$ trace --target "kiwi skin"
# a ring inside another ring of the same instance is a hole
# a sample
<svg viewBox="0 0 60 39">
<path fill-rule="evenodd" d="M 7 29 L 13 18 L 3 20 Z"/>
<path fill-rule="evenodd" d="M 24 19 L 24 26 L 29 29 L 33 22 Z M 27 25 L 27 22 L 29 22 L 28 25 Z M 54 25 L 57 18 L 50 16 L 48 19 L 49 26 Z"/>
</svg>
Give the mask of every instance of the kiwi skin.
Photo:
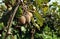
<svg viewBox="0 0 60 39">
<path fill-rule="evenodd" d="M 31 19 L 30 15 L 26 14 L 28 15 L 25 15 L 26 19 L 26 22 L 29 23 L 30 23 Z"/>
<path fill-rule="evenodd" d="M 33 17 L 33 14 L 31 12 L 27 12 L 27 14 L 31 17 Z"/>
<path fill-rule="evenodd" d="M 21 24 L 25 24 L 26 23 L 26 19 L 25 16 L 21 16 L 20 18 L 19 16 L 19 21 Z"/>
</svg>

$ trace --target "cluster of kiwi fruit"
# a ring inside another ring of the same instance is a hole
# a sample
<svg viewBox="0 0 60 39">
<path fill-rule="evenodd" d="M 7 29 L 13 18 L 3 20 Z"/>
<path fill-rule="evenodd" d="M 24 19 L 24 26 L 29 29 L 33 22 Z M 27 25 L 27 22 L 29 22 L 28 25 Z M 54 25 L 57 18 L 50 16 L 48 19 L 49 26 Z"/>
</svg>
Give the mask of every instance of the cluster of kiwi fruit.
<svg viewBox="0 0 60 39">
<path fill-rule="evenodd" d="M 24 6 L 22 6 L 23 8 L 23 13 L 18 19 L 21 24 L 25 24 L 30 23 L 32 18 L 33 18 L 33 13 L 35 12 L 36 8 L 35 6 L 31 6 L 32 8 L 30 11 L 29 8 L 31 8 L 23 3 Z M 31 12 L 31 10 L 32 10 L 32 11 Z"/>
<path fill-rule="evenodd" d="M 26 11 L 26 13 L 18 18 L 19 22 L 22 24 L 30 23 L 31 21 L 31 17 L 32 19 L 33 15 L 30 11 Z M 5 0 L 4 3 L 5 1 L 5 5 L 6 5 L 8 10 L 9 10 L 13 9 L 10 7 L 12 7 L 19 1 L 15 0 Z M 35 7 L 32 8 L 35 9 Z"/>
<path fill-rule="evenodd" d="M 24 24 L 32 22 L 31 21 L 32 16 L 33 18 L 33 14 L 31 12 L 27 11 L 24 15 L 20 16 L 19 19 L 18 19 L 21 24 Z"/>
</svg>

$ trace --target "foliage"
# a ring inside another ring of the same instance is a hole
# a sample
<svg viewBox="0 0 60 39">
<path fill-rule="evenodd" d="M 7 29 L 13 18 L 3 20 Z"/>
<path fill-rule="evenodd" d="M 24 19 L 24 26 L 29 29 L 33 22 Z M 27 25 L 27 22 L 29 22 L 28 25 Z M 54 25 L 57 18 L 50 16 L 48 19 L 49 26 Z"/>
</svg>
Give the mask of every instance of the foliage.
<svg viewBox="0 0 60 39">
<path fill-rule="evenodd" d="M 0 38 L 3 39 L 60 39 L 60 4 L 59 6 L 57 2 L 53 2 L 53 4 L 49 5 L 48 6 L 48 2 L 50 2 L 50 0 L 4 0 L 3 3 L 4 1 L 4 5 L 0 5 Z M 20 17 L 24 16 L 23 17 L 23 18 Z"/>
</svg>

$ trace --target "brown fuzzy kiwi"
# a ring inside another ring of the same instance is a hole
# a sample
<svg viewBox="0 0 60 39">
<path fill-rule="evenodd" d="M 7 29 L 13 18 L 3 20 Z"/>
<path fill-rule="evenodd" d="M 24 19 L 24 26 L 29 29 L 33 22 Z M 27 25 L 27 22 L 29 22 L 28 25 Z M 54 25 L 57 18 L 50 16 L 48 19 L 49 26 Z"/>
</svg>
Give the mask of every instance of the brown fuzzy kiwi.
<svg viewBox="0 0 60 39">
<path fill-rule="evenodd" d="M 29 23 L 30 23 L 31 19 L 30 15 L 26 14 L 25 16 L 26 18 L 26 22 Z"/>
<path fill-rule="evenodd" d="M 26 19 L 25 16 L 21 16 L 19 19 L 19 21 L 21 24 L 25 24 L 26 23 Z"/>
<path fill-rule="evenodd" d="M 27 14 L 31 17 L 33 17 L 33 14 L 31 12 L 27 11 Z"/>
</svg>

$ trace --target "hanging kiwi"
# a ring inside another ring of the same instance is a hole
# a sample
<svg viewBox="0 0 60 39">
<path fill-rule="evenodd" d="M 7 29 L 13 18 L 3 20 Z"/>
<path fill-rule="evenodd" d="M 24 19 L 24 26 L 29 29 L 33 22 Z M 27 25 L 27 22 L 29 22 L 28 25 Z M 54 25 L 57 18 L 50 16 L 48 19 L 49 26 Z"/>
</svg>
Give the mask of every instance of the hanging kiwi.
<svg viewBox="0 0 60 39">
<path fill-rule="evenodd" d="M 33 17 L 33 14 L 31 12 L 27 11 L 27 14 L 31 17 Z"/>
<path fill-rule="evenodd" d="M 26 22 L 29 23 L 30 23 L 31 19 L 30 15 L 26 14 L 25 16 L 26 18 Z"/>
<path fill-rule="evenodd" d="M 25 16 L 21 16 L 20 18 L 19 16 L 19 21 L 21 24 L 25 24 L 26 23 L 26 19 Z"/>
</svg>

